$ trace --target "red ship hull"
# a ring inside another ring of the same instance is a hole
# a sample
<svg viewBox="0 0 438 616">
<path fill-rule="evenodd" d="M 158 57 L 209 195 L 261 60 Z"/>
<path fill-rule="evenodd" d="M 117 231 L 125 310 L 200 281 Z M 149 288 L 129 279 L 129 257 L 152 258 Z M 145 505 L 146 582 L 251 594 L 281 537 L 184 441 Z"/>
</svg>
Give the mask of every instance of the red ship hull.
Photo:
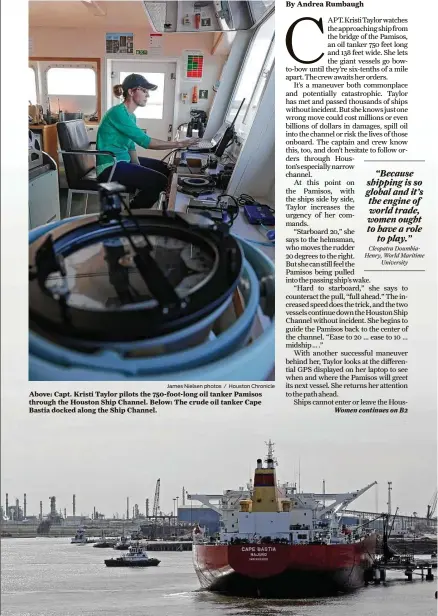
<svg viewBox="0 0 438 616">
<path fill-rule="evenodd" d="M 372 535 L 357 543 L 330 545 L 245 544 L 235 545 L 193 545 L 194 566 L 201 584 L 203 588 L 239 596 L 255 596 L 277 598 L 285 598 L 305 596 L 323 596 L 356 590 L 364 585 L 365 572 L 371 567 L 375 551 L 376 537 Z"/>
</svg>

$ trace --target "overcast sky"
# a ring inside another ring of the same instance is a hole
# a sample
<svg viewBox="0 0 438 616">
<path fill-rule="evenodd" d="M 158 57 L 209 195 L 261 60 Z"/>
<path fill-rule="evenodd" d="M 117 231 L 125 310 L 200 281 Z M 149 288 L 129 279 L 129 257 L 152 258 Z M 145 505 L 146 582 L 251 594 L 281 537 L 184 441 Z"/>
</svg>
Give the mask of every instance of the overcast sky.
<svg viewBox="0 0 438 616">
<path fill-rule="evenodd" d="M 392 503 L 404 513 L 424 515 L 436 485 L 435 430 L 425 430 L 421 422 L 413 422 L 409 429 L 398 429 L 406 419 L 390 417 L 345 416 L 340 419 L 327 409 L 320 411 L 273 410 L 273 405 L 267 403 L 265 411 L 208 408 L 202 413 L 179 408 L 162 410 L 157 415 L 141 416 L 75 416 L 29 415 L 3 404 L 2 488 L 1 501 L 3 505 L 8 491 L 10 504 L 27 492 L 28 514 L 38 514 L 41 499 L 46 514 L 49 509 L 49 496 L 56 495 L 58 507 L 72 514 L 72 493 L 77 495 L 77 513 L 90 513 L 94 507 L 109 516 L 118 511 L 121 516 L 126 510 L 126 496 L 130 497 L 131 508 L 136 502 L 143 513 L 146 498 L 153 502 L 156 480 L 161 478 L 161 509 L 167 513 L 173 511 L 173 498 L 181 495 L 183 485 L 189 493 L 219 493 L 245 485 L 252 475 L 257 458 L 266 456 L 266 440 L 273 439 L 278 460 L 277 476 L 280 481 L 298 481 L 298 469 L 300 464 L 302 491 L 321 492 L 324 478 L 327 492 L 355 491 L 376 480 L 379 484 L 355 502 L 352 508 L 370 511 L 386 509 L 388 480 L 393 482 Z"/>
</svg>

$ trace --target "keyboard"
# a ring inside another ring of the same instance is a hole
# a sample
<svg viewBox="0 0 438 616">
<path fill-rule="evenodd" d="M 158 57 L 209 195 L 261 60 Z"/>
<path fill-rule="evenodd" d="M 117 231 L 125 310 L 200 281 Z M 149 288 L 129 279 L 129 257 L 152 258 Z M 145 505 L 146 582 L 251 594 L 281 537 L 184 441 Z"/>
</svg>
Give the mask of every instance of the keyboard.
<svg viewBox="0 0 438 616">
<path fill-rule="evenodd" d="M 211 141 L 207 140 L 200 140 L 199 142 L 188 147 L 189 152 L 190 151 L 203 150 L 210 150 L 214 147 Z"/>
</svg>

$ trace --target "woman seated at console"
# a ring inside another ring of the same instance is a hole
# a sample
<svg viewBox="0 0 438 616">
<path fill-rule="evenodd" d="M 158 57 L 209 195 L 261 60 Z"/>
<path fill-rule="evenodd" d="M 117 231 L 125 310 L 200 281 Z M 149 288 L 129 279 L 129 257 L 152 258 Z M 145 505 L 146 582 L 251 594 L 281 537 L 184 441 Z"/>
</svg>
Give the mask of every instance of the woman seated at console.
<svg viewBox="0 0 438 616">
<path fill-rule="evenodd" d="M 123 97 L 123 102 L 109 109 L 102 119 L 97 134 L 97 149 L 109 151 L 116 156 L 117 164 L 111 180 L 126 186 L 129 190 L 137 189 L 138 191 L 131 203 L 131 207 L 144 208 L 151 208 L 158 199 L 160 192 L 166 189 L 170 171 L 168 166 L 162 161 L 138 156 L 135 148 L 135 144 L 145 148 L 156 150 L 169 150 L 179 148 L 184 148 L 198 140 L 188 139 L 181 141 L 164 141 L 152 138 L 137 126 L 134 112 L 137 107 L 144 107 L 149 97 L 149 90 L 156 90 L 157 86 L 150 83 L 141 75 L 133 73 L 127 76 L 121 85 L 114 86 L 113 91 L 116 97 Z M 113 162 L 108 156 L 100 155 L 97 158 L 97 178 L 99 182 L 107 182 L 110 176 Z"/>
</svg>

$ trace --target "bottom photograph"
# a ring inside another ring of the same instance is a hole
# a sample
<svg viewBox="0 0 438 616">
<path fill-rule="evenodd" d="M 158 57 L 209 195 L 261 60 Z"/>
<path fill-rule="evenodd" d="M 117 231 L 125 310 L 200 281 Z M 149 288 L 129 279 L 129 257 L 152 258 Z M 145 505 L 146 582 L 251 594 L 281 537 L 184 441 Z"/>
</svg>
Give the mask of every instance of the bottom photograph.
<svg viewBox="0 0 438 616">
<path fill-rule="evenodd" d="M 98 431 L 88 429 L 84 441 L 96 439 L 96 449 L 56 464 L 59 449 L 67 444 L 66 433 L 36 460 L 36 470 L 17 459 L 17 484 L 26 478 L 32 490 L 18 497 L 16 490 L 2 495 L 3 615 L 32 616 L 113 614 L 170 616 L 186 614 L 266 614 L 364 616 L 378 613 L 431 615 L 436 612 L 437 522 L 436 514 L 437 492 L 429 496 L 426 491 L 435 474 L 423 475 L 422 487 L 413 494 L 405 494 L 411 480 L 403 481 L 399 462 L 385 450 L 366 456 L 364 443 L 358 443 L 356 461 L 348 448 L 342 453 L 317 440 L 304 442 L 302 451 L 291 446 L 294 440 L 256 435 L 248 439 L 230 433 L 229 447 L 196 446 L 188 426 L 176 436 L 170 433 L 157 444 L 150 433 L 141 444 L 137 437 L 125 438 L 123 431 L 109 440 L 119 445 L 104 457 Z M 425 497 L 416 511 L 407 511 L 419 493 Z M 223 440 L 214 423 L 209 432 Z M 52 495 L 41 494 L 53 485 Z M 320 487 L 310 491 L 307 483 Z"/>
</svg>

